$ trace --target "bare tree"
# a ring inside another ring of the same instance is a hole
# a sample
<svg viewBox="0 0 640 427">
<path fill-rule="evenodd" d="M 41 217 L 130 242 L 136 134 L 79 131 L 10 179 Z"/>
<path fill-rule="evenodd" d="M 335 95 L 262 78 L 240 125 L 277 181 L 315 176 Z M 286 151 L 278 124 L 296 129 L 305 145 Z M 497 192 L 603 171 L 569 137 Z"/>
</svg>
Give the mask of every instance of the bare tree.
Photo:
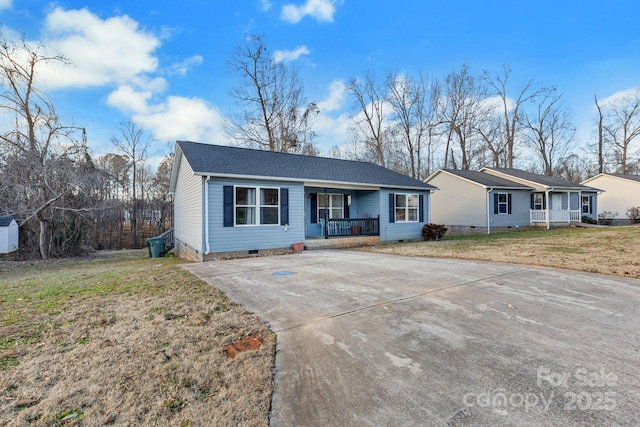
<svg viewBox="0 0 640 427">
<path fill-rule="evenodd" d="M 231 92 L 241 109 L 227 121 L 226 126 L 228 135 L 243 145 L 273 151 L 315 154 L 314 140 L 315 134 L 312 128 L 312 118 L 320 112 L 315 103 L 307 103 L 302 84 L 295 68 L 286 66 L 283 62 L 275 62 L 267 49 L 262 36 L 253 35 L 246 38 L 229 60 L 229 65 L 232 71 L 239 74 L 242 80 L 240 85 Z"/>
<path fill-rule="evenodd" d="M 506 147 L 506 165 L 496 164 L 495 167 L 505 166 L 509 168 L 513 168 L 517 136 L 521 129 L 521 123 L 523 111 L 521 109 L 524 104 L 551 90 L 546 88 L 540 88 L 536 89 L 532 80 L 530 80 L 521 87 L 516 98 L 509 97 L 508 89 L 509 81 L 512 70 L 506 66 L 502 66 L 502 75 L 491 77 L 487 71 L 485 71 L 483 77 L 485 81 L 491 89 L 490 94 L 498 97 L 500 101 L 500 106 L 499 111 L 502 116 L 501 132 L 495 135 L 492 139 L 492 144 L 488 145 L 494 155 L 494 162 L 500 158 L 499 154 L 503 151 L 503 147 Z"/>
<path fill-rule="evenodd" d="M 619 171 L 624 174 L 628 171 L 628 157 L 634 141 L 640 134 L 640 94 L 636 94 L 625 97 L 618 102 L 613 103 L 607 107 L 608 113 L 605 118 L 604 131 L 614 147 L 616 158 L 619 164 Z"/>
<path fill-rule="evenodd" d="M 140 127 L 130 120 L 120 124 L 120 135 L 117 137 L 112 137 L 112 143 L 119 152 L 126 157 L 130 166 L 132 175 L 131 180 L 132 197 L 131 220 L 131 224 L 134 248 L 139 248 L 138 235 L 138 215 L 140 210 L 140 206 L 137 192 L 140 186 L 140 183 L 137 176 L 144 162 L 147 158 L 148 151 L 154 140 L 152 136 L 147 134 L 144 129 Z"/>
<path fill-rule="evenodd" d="M 603 174 L 604 170 L 604 143 L 603 126 L 604 118 L 602 109 L 598 102 L 597 96 L 594 94 L 594 100 L 598 113 L 598 120 L 597 124 L 598 132 L 597 151 L 598 163 L 598 172 Z"/>
<path fill-rule="evenodd" d="M 571 120 L 568 112 L 561 101 L 561 95 L 548 93 L 543 97 L 536 110 L 524 116 L 525 128 L 525 139 L 540 159 L 542 163 L 542 171 L 549 176 L 554 175 L 558 160 L 565 156 L 569 149 L 575 133 L 575 126 Z"/>
<path fill-rule="evenodd" d="M 363 79 L 352 78 L 345 86 L 357 104 L 357 109 L 353 116 L 354 124 L 351 130 L 353 139 L 357 145 L 362 145 L 368 153 L 373 157 L 373 161 L 386 168 L 390 155 L 392 142 L 390 125 L 388 115 L 389 108 L 385 104 L 386 94 L 384 85 L 378 85 L 373 74 L 367 70 Z"/>
<path fill-rule="evenodd" d="M 5 209 L 16 216 L 23 231 L 35 220 L 38 224 L 37 239 L 40 256 L 44 259 L 49 258 L 53 244 L 52 231 L 55 222 L 64 219 L 63 214 L 68 208 L 62 206 L 65 198 L 81 190 L 77 167 L 87 155 L 86 136 L 83 128 L 61 124 L 51 98 L 37 88 L 36 79 L 37 71 L 42 64 L 58 63 L 68 64 L 67 59 L 58 54 L 49 54 L 44 46 L 29 44 L 24 39 L 19 43 L 10 42 L 0 33 L 0 108 L 5 112 L 4 116 L 13 118 L 13 125 L 7 123 L 6 130 L 0 134 L 0 145 L 5 162 L 2 172 L 2 180 L 12 185 L 4 188 Z"/>
<path fill-rule="evenodd" d="M 475 156 L 484 151 L 485 146 L 477 142 L 482 140 L 477 137 L 477 130 L 494 114 L 491 106 L 486 101 L 487 91 L 483 81 L 478 79 L 470 73 L 468 65 L 464 64 L 459 72 L 453 72 L 448 75 L 445 81 L 442 95 L 439 99 L 438 110 L 441 122 L 445 127 L 445 131 L 447 136 L 444 163 L 444 167 L 449 167 L 465 169 L 470 169 Z M 460 157 L 459 162 L 455 159 L 453 143 L 457 143 Z"/>
<path fill-rule="evenodd" d="M 433 86 L 427 77 L 421 75 L 417 78 L 396 73 L 388 72 L 386 78 L 385 83 L 388 94 L 388 101 L 391 106 L 391 117 L 398 136 L 409 160 L 408 174 L 414 178 L 421 178 L 423 167 L 422 157 L 424 149 L 427 148 L 427 166 L 429 162 L 431 135 L 436 123 L 436 116 L 435 99 L 431 97 L 433 93 Z"/>
</svg>

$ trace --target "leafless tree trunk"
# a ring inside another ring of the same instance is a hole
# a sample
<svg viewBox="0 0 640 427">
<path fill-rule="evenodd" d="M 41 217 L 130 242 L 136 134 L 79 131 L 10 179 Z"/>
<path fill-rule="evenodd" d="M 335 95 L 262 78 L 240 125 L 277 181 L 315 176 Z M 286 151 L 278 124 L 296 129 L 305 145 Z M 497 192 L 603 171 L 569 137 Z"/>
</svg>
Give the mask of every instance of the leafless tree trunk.
<svg viewBox="0 0 640 427">
<path fill-rule="evenodd" d="M 531 79 L 519 90 L 517 98 L 510 98 L 508 92 L 508 86 L 511 70 L 507 66 L 503 66 L 503 70 L 502 74 L 492 78 L 486 70 L 484 73 L 484 80 L 492 90 L 491 94 L 497 96 L 500 100 L 501 105 L 500 112 L 502 115 L 502 133 L 495 136 L 492 148 L 495 148 L 494 152 L 501 151 L 501 143 L 506 147 L 506 165 L 495 165 L 495 167 L 504 167 L 513 168 L 513 164 L 515 156 L 515 149 L 517 134 L 520 132 L 521 126 L 522 113 L 521 108 L 525 102 L 532 101 L 537 97 L 554 89 L 549 89 L 545 88 L 535 89 Z"/>
<path fill-rule="evenodd" d="M 561 103 L 561 95 L 556 95 L 546 94 L 537 107 L 536 111 L 530 114 L 525 115 L 524 120 L 526 129 L 525 138 L 528 142 L 530 146 L 540 158 L 542 163 L 542 169 L 545 174 L 550 176 L 555 174 L 556 162 L 566 154 L 574 137 L 575 131 L 575 127 L 570 119 L 567 111 Z"/>
<path fill-rule="evenodd" d="M 37 70 L 41 63 L 69 63 L 64 57 L 56 54 L 50 55 L 43 45 L 32 45 L 23 40 L 18 44 L 9 41 L 0 33 L 0 108 L 10 116 L 15 117 L 15 127 L 0 134 L 0 148 L 5 159 L 1 179 L 12 184 L 1 197 L 5 202 L 8 210 L 17 217 L 21 228 L 26 227 L 34 220 L 38 221 L 38 246 L 41 258 L 46 259 L 50 257 L 52 224 L 62 214 L 55 208 L 65 196 L 78 189 L 78 177 L 74 169 L 77 161 L 83 158 L 86 152 L 86 142 L 84 129 L 72 126 L 65 126 L 60 123 L 52 101 L 46 94 L 38 90 L 36 84 Z M 77 134 L 82 130 L 82 140 L 77 140 Z"/>
<path fill-rule="evenodd" d="M 134 248 L 139 248 L 138 235 L 138 216 L 140 208 L 137 193 L 139 186 L 137 175 L 142 164 L 147 158 L 147 153 L 154 139 L 145 133 L 144 129 L 140 127 L 130 120 L 120 124 L 120 137 L 112 137 L 112 143 L 117 150 L 128 159 L 128 161 L 131 166 L 132 177 L 131 179 L 132 195 L 131 224 Z"/>
<path fill-rule="evenodd" d="M 363 79 L 352 79 L 346 84 L 347 89 L 359 107 L 353 117 L 354 125 L 351 131 L 354 140 L 365 147 L 367 152 L 373 156 L 374 162 L 384 167 L 387 165 L 392 141 L 388 138 L 390 125 L 387 114 L 385 103 L 385 87 L 376 85 L 375 77 L 370 72 L 366 72 Z"/>
<path fill-rule="evenodd" d="M 594 100 L 596 107 L 598 111 L 598 140 L 597 145 L 598 165 L 598 169 L 599 173 L 604 173 L 604 148 L 603 125 L 603 120 L 604 118 L 601 106 L 599 105 L 598 100 L 596 95 L 594 95 Z"/>
<path fill-rule="evenodd" d="M 314 146 L 315 133 L 312 128 L 312 118 L 319 113 L 316 103 L 306 103 L 302 82 L 298 78 L 297 71 L 281 62 L 276 63 L 269 54 L 262 36 L 251 35 L 236 50 L 235 54 L 229 59 L 229 65 L 232 71 L 239 74 L 242 80 L 241 84 L 231 92 L 241 109 L 225 123 L 228 135 L 243 145 L 272 151 L 313 154 L 317 151 Z"/>
<path fill-rule="evenodd" d="M 385 82 L 388 93 L 388 100 L 392 109 L 392 119 L 408 156 L 410 176 L 414 178 L 427 178 L 421 176 L 423 170 L 422 155 L 426 142 L 428 150 L 430 140 L 429 136 L 431 131 L 436 124 L 435 109 L 435 100 L 431 96 L 434 92 L 432 83 L 423 74 L 416 79 L 406 76 L 402 76 L 396 73 L 388 73 Z"/>
<path fill-rule="evenodd" d="M 462 169 L 470 169 L 477 154 L 482 151 L 483 147 L 478 145 L 477 130 L 493 115 L 492 108 L 486 102 L 486 87 L 477 78 L 470 74 L 468 65 L 464 64 L 460 72 L 452 72 L 447 76 L 444 86 L 443 95 L 439 99 L 438 111 L 440 116 L 439 120 L 446 128 L 448 133 L 447 146 L 451 154 L 451 162 L 454 167 L 458 166 Z M 459 166 L 455 160 L 452 142 L 458 143 L 460 157 Z M 449 160 L 445 153 L 445 168 Z"/>
<path fill-rule="evenodd" d="M 608 107 L 609 112 L 606 118 L 606 122 L 604 129 L 613 144 L 614 144 L 619 165 L 620 173 L 626 174 L 628 170 L 628 157 L 632 142 L 640 135 L 640 93 L 633 96 L 628 96 L 617 103 L 613 104 Z"/>
</svg>

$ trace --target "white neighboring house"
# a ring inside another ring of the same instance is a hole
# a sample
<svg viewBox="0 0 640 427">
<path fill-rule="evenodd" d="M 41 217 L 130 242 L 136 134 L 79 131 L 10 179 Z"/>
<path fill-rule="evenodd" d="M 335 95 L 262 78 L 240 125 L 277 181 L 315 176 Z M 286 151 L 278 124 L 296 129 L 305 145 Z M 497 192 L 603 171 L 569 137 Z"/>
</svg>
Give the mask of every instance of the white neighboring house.
<svg viewBox="0 0 640 427">
<path fill-rule="evenodd" d="M 18 224 L 12 216 L 2 216 L 0 219 L 0 254 L 5 254 L 13 252 L 18 250 Z"/>
<path fill-rule="evenodd" d="M 596 187 L 606 191 L 600 195 L 598 200 L 600 212 L 613 212 L 612 219 L 626 221 L 630 220 L 626 214 L 628 208 L 635 207 L 640 207 L 640 175 L 611 174 L 601 173 L 582 182 L 582 184 Z"/>
</svg>

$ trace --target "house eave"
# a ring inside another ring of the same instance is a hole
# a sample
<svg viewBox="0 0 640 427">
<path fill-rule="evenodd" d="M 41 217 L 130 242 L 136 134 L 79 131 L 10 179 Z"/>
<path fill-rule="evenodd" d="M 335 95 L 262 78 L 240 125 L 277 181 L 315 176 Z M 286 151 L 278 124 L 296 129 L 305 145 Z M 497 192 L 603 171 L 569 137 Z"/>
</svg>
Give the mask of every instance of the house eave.
<svg viewBox="0 0 640 427">
<path fill-rule="evenodd" d="M 379 190 L 382 188 L 397 188 L 427 191 L 432 191 L 436 189 L 435 187 L 421 187 L 415 186 L 393 185 L 366 183 L 345 182 L 341 181 L 321 180 L 309 180 L 298 178 L 275 176 L 262 176 L 242 174 L 226 174 L 218 173 L 196 172 L 195 175 L 206 177 L 232 179 L 258 180 L 275 181 L 299 182 L 306 186 L 339 188 L 350 189 L 375 190 Z"/>
</svg>

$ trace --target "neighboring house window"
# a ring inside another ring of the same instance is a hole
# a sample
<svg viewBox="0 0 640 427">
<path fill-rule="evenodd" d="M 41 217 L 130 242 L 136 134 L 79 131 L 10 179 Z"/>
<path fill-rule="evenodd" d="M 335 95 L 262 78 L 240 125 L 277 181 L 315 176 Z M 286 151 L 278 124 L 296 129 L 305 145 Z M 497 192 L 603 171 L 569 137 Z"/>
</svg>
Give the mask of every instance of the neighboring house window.
<svg viewBox="0 0 640 427">
<path fill-rule="evenodd" d="M 279 188 L 273 188 L 235 187 L 235 225 L 275 225 L 279 224 L 279 214 L 280 210 L 279 195 Z"/>
<path fill-rule="evenodd" d="M 533 194 L 533 210 L 543 210 L 544 208 L 544 204 L 543 202 L 544 198 L 544 194 L 540 193 L 537 193 Z"/>
<path fill-rule="evenodd" d="M 327 207 L 329 214 L 329 219 L 335 219 L 344 218 L 344 199 L 345 199 L 343 194 L 327 194 L 327 203 L 325 203 L 325 194 L 319 193 L 317 196 L 317 206 L 318 218 L 325 218 L 325 206 Z"/>
<path fill-rule="evenodd" d="M 395 222 L 419 222 L 419 198 L 418 194 L 395 194 Z"/>
<path fill-rule="evenodd" d="M 585 214 L 592 214 L 592 200 L 591 196 L 586 195 L 588 196 L 583 195 L 581 199 L 582 199 L 582 213 Z"/>
<path fill-rule="evenodd" d="M 494 214 L 512 214 L 512 195 L 509 193 L 494 193 Z"/>
</svg>

